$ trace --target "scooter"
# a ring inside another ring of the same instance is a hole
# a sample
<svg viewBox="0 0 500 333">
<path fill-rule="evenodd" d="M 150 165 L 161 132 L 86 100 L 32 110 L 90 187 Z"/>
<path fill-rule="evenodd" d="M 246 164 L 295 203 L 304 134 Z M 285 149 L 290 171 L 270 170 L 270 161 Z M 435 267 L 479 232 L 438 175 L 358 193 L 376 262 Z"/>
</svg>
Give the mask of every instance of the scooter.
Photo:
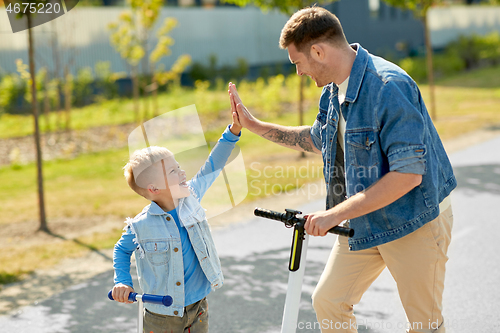
<svg viewBox="0 0 500 333">
<path fill-rule="evenodd" d="M 172 305 L 173 301 L 172 297 L 168 295 L 164 296 L 154 295 L 150 294 L 146 294 L 130 293 L 128 297 L 129 301 L 138 303 L 138 333 L 143 333 L 143 303 L 150 303 L 162 305 L 168 307 Z M 112 296 L 112 289 L 108 293 L 108 297 L 110 300 L 114 300 Z"/>
<path fill-rule="evenodd" d="M 307 215 L 303 217 L 297 217 L 297 215 L 302 215 L 302 212 L 290 209 L 285 209 L 285 213 L 280 213 L 275 211 L 259 208 L 255 208 L 254 215 L 261 217 L 280 221 L 284 223 L 287 228 L 294 228 L 289 265 L 289 276 L 282 323 L 281 333 L 296 333 L 303 278 L 305 269 L 305 263 L 301 266 L 300 264 L 302 255 L 305 257 L 307 253 L 308 239 L 309 236 L 305 231 L 304 227 L 307 219 Z M 327 232 L 351 238 L 354 234 L 354 230 L 349 228 L 337 226 Z"/>
</svg>

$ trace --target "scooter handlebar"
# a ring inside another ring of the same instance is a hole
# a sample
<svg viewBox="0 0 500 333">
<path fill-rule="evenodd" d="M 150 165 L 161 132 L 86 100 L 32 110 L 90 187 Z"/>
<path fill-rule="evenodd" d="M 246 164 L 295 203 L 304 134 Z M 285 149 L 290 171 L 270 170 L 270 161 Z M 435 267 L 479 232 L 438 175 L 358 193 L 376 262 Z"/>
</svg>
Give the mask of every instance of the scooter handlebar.
<svg viewBox="0 0 500 333">
<path fill-rule="evenodd" d="M 136 302 L 137 298 L 141 298 L 144 303 L 149 303 L 163 305 L 166 307 L 168 307 L 172 305 L 173 301 L 172 297 L 168 295 L 164 296 L 155 295 L 149 294 L 145 294 L 139 295 L 141 294 L 131 292 L 128 297 L 128 300 L 132 302 Z M 108 293 L 108 297 L 110 300 L 114 300 L 112 296 L 112 291 L 111 289 Z"/>
<path fill-rule="evenodd" d="M 259 208 L 255 208 L 254 215 L 283 222 L 288 226 L 292 226 L 299 222 L 305 224 L 307 218 L 300 218 L 295 216 L 295 214 L 301 214 L 301 212 L 290 210 L 287 211 L 287 213 L 282 213 L 266 209 Z M 349 237 L 354 237 L 354 229 L 339 226 L 335 226 L 327 232 L 335 234 L 342 236 Z"/>
</svg>

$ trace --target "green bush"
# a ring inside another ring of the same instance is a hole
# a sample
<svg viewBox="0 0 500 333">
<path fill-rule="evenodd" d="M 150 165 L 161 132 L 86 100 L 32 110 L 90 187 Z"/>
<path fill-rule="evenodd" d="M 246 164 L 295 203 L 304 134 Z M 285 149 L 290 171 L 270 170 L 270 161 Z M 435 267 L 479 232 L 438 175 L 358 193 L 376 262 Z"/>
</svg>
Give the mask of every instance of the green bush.
<svg viewBox="0 0 500 333">
<path fill-rule="evenodd" d="M 458 40 L 451 43 L 446 47 L 446 52 L 455 54 L 464 60 L 466 69 L 470 69 L 487 66 L 495 65 L 500 62 L 500 33 L 496 31 L 486 35 L 482 36 L 475 34 L 468 36 L 461 36 Z"/>
<path fill-rule="evenodd" d="M 111 72 L 111 64 L 108 60 L 108 62 L 97 62 L 95 66 L 96 79 L 95 80 L 95 87 L 97 91 L 100 95 L 101 99 L 110 99 L 114 98 L 118 96 L 118 88 L 115 82 L 118 78 L 125 77 L 125 74 L 115 73 Z"/>
<path fill-rule="evenodd" d="M 114 82 L 124 74 L 119 73 L 113 73 L 109 62 L 98 62 L 95 66 L 95 75 L 90 67 L 80 69 L 76 77 L 71 77 L 72 104 L 75 106 L 82 106 L 108 99 L 112 99 L 118 96 L 118 88 Z M 13 114 L 25 114 L 31 112 L 31 92 L 28 85 L 29 72 L 27 72 L 27 66 L 21 62 L 18 65 L 18 73 L 7 74 L 0 77 L 0 113 L 5 112 Z M 40 68 L 36 74 L 37 86 L 37 96 L 38 102 L 42 105 L 47 92 L 53 109 L 63 99 L 62 92 L 64 91 L 63 80 L 58 78 L 50 78 L 47 86 L 45 78 L 49 73 L 46 68 Z"/>
<path fill-rule="evenodd" d="M 467 36 L 462 36 L 457 40 L 447 45 L 443 52 L 435 54 L 433 58 L 433 63 L 434 73 L 437 78 L 449 76 L 460 72 L 466 69 L 472 69 L 481 67 L 494 66 L 500 63 L 500 33 L 494 32 L 484 36 L 475 35 Z M 398 63 L 405 71 L 417 81 L 420 82 L 427 80 L 427 70 L 425 57 L 412 57 L 403 59 Z"/>
<path fill-rule="evenodd" d="M 409 74 L 415 81 L 420 82 L 425 81 L 427 77 L 426 61 L 424 57 L 408 57 L 403 59 L 399 62 L 399 66 Z"/>
<path fill-rule="evenodd" d="M 0 81 L 0 113 L 3 112 L 14 113 L 16 103 L 20 96 L 24 96 L 26 90 L 26 86 L 25 82 L 21 79 L 19 75 L 15 73 L 9 74 L 3 76 Z"/>
<path fill-rule="evenodd" d="M 433 60 L 434 76 L 437 78 L 447 77 L 451 75 L 456 74 L 464 70 L 465 66 L 463 59 L 452 53 L 446 53 L 444 54 L 438 54 L 434 55 Z M 425 57 L 413 57 L 402 59 L 399 63 L 400 67 L 404 69 L 416 82 L 425 82 L 427 79 L 427 66 Z"/>
<path fill-rule="evenodd" d="M 210 54 L 207 66 L 199 62 L 194 62 L 189 72 L 189 76 L 194 82 L 199 81 L 210 81 L 211 83 L 215 83 L 217 79 L 222 79 L 223 81 L 234 80 L 240 80 L 248 74 L 249 70 L 249 66 L 247 62 L 244 58 L 238 58 L 235 66 L 224 65 L 219 67 L 217 64 L 218 60 L 216 54 Z"/>
<path fill-rule="evenodd" d="M 441 55 L 439 53 L 434 59 L 433 66 L 435 73 L 436 77 L 447 77 L 459 73 L 465 69 L 465 64 L 464 60 L 455 54 L 450 53 L 446 53 Z"/>
<path fill-rule="evenodd" d="M 481 50 L 479 55 L 481 59 L 485 59 L 494 66 L 500 63 L 500 33 L 497 31 L 483 37 L 483 41 Z"/>
<path fill-rule="evenodd" d="M 94 80 L 92 73 L 92 69 L 90 67 L 86 67 L 79 70 L 76 77 L 74 78 L 73 89 L 73 99 L 74 105 L 81 106 L 89 104 L 93 101 L 93 95 L 92 97 L 93 91 L 92 84 Z"/>
</svg>

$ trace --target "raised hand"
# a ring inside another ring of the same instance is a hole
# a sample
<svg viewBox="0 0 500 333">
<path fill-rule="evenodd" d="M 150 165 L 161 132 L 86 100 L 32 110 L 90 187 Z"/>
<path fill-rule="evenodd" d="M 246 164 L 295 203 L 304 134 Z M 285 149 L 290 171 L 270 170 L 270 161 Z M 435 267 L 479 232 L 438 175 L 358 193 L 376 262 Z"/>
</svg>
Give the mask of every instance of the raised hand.
<svg viewBox="0 0 500 333">
<path fill-rule="evenodd" d="M 239 120 L 238 114 L 235 108 L 233 111 L 233 106 L 231 107 L 232 115 L 232 123 L 230 129 L 231 132 L 235 135 L 239 135 L 240 131 L 241 133 L 242 126 Z"/>
<path fill-rule="evenodd" d="M 258 121 L 248 110 L 243 104 L 234 84 L 230 82 L 228 91 L 230 99 L 231 108 L 232 114 L 236 113 L 239 121 L 239 124 L 243 127 L 252 130 L 251 128 L 254 124 L 258 122 Z"/>
</svg>

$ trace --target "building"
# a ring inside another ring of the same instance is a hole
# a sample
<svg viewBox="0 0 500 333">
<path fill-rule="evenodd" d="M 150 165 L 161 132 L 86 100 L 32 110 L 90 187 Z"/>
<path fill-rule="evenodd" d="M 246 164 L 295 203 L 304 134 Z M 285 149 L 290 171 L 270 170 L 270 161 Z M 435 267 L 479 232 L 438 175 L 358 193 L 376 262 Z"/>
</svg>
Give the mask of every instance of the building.
<svg viewBox="0 0 500 333">
<path fill-rule="evenodd" d="M 182 6 L 168 6 L 163 8 L 159 22 L 168 17 L 175 17 L 179 23 L 171 34 L 175 41 L 171 56 L 165 58 L 160 62 L 168 69 L 181 54 L 190 54 L 194 62 L 207 64 L 210 57 L 215 55 L 219 66 L 233 66 L 237 64 L 237 59 L 244 59 L 251 68 L 280 64 L 289 64 L 287 52 L 278 48 L 279 33 L 289 17 L 276 11 L 262 13 L 259 9 L 251 7 L 217 6 L 214 0 L 171 0 Z M 74 75 L 80 68 L 89 67 L 93 68 L 97 61 L 110 61 L 113 72 L 124 72 L 130 74 L 130 67 L 110 45 L 109 23 L 117 20 L 124 7 L 77 7 L 54 21 L 34 28 L 37 68 L 46 67 L 55 75 L 61 76 L 66 65 Z M 414 19 L 410 12 L 389 7 L 379 0 L 350 0 L 336 2 L 326 7 L 338 16 L 343 24 L 348 42 L 358 42 L 373 53 L 394 58 L 404 56 L 424 46 L 422 22 Z M 0 12 L 0 73 L 16 72 L 15 60 L 20 58 L 27 64 L 27 32 L 20 32 L 15 34 L 11 32 L 5 10 Z M 181 7 L 200 3 L 205 7 Z M 150 47 L 155 43 L 156 37 L 152 33 Z"/>
</svg>

